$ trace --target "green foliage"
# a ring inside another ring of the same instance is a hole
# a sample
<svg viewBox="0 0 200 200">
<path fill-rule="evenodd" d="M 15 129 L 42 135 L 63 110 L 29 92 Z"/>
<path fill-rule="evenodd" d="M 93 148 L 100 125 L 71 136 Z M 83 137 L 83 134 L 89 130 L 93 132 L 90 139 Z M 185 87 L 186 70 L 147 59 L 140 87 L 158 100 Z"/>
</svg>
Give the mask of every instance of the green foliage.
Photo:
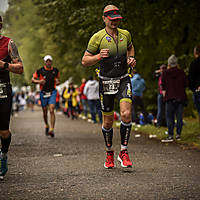
<svg viewBox="0 0 200 200">
<path fill-rule="evenodd" d="M 163 63 L 167 63 L 167 59 L 173 52 L 178 56 L 180 67 L 187 72 L 190 63 L 193 58 L 193 48 L 200 40 L 200 30 L 199 21 L 200 17 L 199 10 L 199 0 L 158 0 L 117 0 L 113 1 L 77 0 L 9 0 L 9 8 L 5 16 L 7 26 L 6 31 L 7 35 L 14 39 L 19 47 L 19 51 L 23 60 L 25 68 L 25 77 L 26 82 L 30 83 L 33 72 L 43 64 L 42 56 L 49 54 L 53 56 L 54 60 L 54 66 L 58 67 L 61 73 L 61 83 L 70 77 L 73 77 L 74 82 L 79 84 L 82 77 L 87 77 L 94 72 L 95 67 L 83 68 L 81 64 L 81 60 L 89 39 L 93 34 L 104 27 L 104 25 L 101 17 L 104 6 L 110 4 L 114 4 L 119 7 L 124 18 L 121 23 L 120 27 L 129 30 L 132 35 L 133 43 L 135 47 L 138 71 L 146 81 L 146 90 L 144 96 L 145 103 L 147 106 L 147 110 L 155 112 L 156 108 L 157 81 L 153 76 L 153 72 Z"/>
<path fill-rule="evenodd" d="M 17 76 L 11 76 L 12 80 L 13 83 L 20 85 L 25 82 L 30 83 L 31 79 L 30 78 L 35 70 L 39 66 L 41 65 L 41 55 L 43 47 L 42 44 L 43 43 L 40 37 L 41 27 L 40 22 L 39 24 L 40 18 L 40 17 L 36 15 L 36 9 L 33 5 L 32 1 L 21 1 L 11 0 L 13 1 L 9 1 L 9 9 L 7 12 L 5 17 L 7 25 L 6 32 L 8 36 L 12 38 L 15 42 L 17 44 L 20 55 L 23 61 L 24 66 L 24 70 L 25 72 L 23 77 L 26 79 L 21 81 L 18 82 L 12 78 Z M 16 79 L 21 80 L 21 78 Z"/>
</svg>

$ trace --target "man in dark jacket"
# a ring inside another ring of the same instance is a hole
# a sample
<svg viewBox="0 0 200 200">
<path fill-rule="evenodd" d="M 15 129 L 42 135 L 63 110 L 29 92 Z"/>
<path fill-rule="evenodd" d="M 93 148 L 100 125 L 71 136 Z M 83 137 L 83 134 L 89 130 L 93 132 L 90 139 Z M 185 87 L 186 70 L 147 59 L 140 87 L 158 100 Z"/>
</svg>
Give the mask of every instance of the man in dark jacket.
<svg viewBox="0 0 200 200">
<path fill-rule="evenodd" d="M 199 116 L 199 125 L 200 123 L 200 77 L 199 79 L 200 75 L 200 45 L 199 45 L 194 48 L 194 55 L 195 59 L 190 65 L 189 73 L 188 75 L 189 87 L 192 91 L 193 93 L 193 97 L 194 103 L 197 109 Z"/>
<path fill-rule="evenodd" d="M 168 130 L 168 137 L 160 141 L 165 142 L 173 142 L 173 132 L 175 124 L 175 115 L 177 120 L 176 131 L 176 140 L 180 140 L 183 122 L 182 121 L 183 111 L 186 100 L 187 99 L 185 89 L 187 86 L 187 79 L 185 73 L 182 69 L 177 68 L 178 63 L 178 59 L 175 55 L 171 55 L 168 59 L 168 69 L 163 73 L 162 80 L 162 87 L 164 99 L 166 103 L 166 115 Z"/>
</svg>

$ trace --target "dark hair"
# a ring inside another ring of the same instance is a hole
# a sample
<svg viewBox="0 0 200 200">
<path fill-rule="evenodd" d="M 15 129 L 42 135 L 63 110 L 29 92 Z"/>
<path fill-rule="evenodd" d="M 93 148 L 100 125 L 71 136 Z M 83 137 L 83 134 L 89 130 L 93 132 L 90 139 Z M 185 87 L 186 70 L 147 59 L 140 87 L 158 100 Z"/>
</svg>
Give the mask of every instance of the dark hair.
<svg viewBox="0 0 200 200">
<path fill-rule="evenodd" d="M 200 44 L 196 46 L 195 47 L 195 51 L 197 55 L 200 55 Z"/>
<path fill-rule="evenodd" d="M 93 76 L 89 76 L 88 79 L 89 80 L 93 80 Z"/>
</svg>

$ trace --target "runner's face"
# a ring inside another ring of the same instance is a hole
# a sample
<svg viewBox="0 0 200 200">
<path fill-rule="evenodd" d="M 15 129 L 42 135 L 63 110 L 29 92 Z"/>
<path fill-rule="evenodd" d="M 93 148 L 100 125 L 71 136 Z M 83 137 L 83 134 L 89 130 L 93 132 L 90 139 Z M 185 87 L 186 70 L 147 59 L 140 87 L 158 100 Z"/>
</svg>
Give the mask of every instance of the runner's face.
<svg viewBox="0 0 200 200">
<path fill-rule="evenodd" d="M 47 67 L 49 67 L 50 68 L 52 64 L 52 61 L 48 59 L 45 63 Z"/>
<path fill-rule="evenodd" d="M 119 26 L 120 22 L 120 19 L 112 20 L 108 19 L 108 17 L 104 17 L 104 21 L 106 26 L 107 27 L 111 29 L 115 29 Z"/>
</svg>

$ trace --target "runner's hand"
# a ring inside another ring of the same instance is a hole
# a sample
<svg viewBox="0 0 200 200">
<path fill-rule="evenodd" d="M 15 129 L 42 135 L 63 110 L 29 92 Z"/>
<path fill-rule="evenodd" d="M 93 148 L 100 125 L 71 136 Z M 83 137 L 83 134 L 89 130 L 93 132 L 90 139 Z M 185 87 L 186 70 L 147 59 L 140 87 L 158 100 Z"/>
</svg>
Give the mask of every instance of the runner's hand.
<svg viewBox="0 0 200 200">
<path fill-rule="evenodd" d="M 136 61 L 134 57 L 128 57 L 127 62 L 128 65 L 132 67 L 136 65 Z"/>
<path fill-rule="evenodd" d="M 56 79 L 56 85 L 59 85 L 60 83 L 59 79 Z"/>
<path fill-rule="evenodd" d="M 39 84 L 43 85 L 47 82 L 45 80 L 39 80 Z"/>
<path fill-rule="evenodd" d="M 100 57 L 102 58 L 106 58 L 110 56 L 109 51 L 109 49 L 101 49 L 100 52 Z"/>
</svg>

